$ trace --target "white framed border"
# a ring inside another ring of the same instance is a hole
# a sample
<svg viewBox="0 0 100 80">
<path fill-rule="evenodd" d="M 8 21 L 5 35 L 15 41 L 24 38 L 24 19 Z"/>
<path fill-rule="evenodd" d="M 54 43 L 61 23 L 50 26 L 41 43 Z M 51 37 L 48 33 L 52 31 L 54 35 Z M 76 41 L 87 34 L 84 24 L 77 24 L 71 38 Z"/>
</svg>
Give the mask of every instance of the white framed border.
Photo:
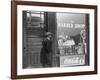
<svg viewBox="0 0 100 80">
<path fill-rule="evenodd" d="M 24 75 L 28 74 L 26 75 L 33 74 L 40 74 L 55 73 L 59 73 L 68 72 L 66 73 L 71 72 L 79 72 L 90 71 L 94 71 L 94 9 L 89 9 L 73 8 L 66 8 L 54 7 L 38 6 L 33 6 L 21 5 L 17 5 L 17 75 Z M 79 13 L 88 13 L 90 16 L 90 23 L 89 21 L 90 25 L 90 32 L 89 30 L 90 34 L 89 32 L 90 36 L 90 46 L 89 44 L 90 48 L 90 61 L 89 59 L 90 63 L 90 66 L 82 66 L 72 67 L 68 67 L 60 68 L 62 67 L 58 68 L 45 68 L 45 71 L 44 68 L 39 68 L 27 69 L 23 69 L 22 66 L 22 11 L 24 10 L 39 11 L 55 12 L 64 12 Z"/>
</svg>

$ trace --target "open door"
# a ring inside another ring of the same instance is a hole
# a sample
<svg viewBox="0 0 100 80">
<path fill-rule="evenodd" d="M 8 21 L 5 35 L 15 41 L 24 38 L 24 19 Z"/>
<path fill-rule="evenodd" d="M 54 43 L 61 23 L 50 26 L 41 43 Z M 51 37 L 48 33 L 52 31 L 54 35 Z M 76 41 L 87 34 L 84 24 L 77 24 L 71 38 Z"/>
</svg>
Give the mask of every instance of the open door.
<svg viewBox="0 0 100 80">
<path fill-rule="evenodd" d="M 53 37 L 52 44 L 52 52 L 50 56 L 48 57 L 52 58 L 50 60 L 52 64 L 52 67 L 56 67 L 59 66 L 59 58 L 55 55 L 58 54 L 57 51 L 58 53 L 57 48 L 57 23 L 56 12 L 46 12 L 45 15 L 45 23 L 47 27 L 47 32 L 51 32 L 53 34 L 52 37 Z"/>
</svg>

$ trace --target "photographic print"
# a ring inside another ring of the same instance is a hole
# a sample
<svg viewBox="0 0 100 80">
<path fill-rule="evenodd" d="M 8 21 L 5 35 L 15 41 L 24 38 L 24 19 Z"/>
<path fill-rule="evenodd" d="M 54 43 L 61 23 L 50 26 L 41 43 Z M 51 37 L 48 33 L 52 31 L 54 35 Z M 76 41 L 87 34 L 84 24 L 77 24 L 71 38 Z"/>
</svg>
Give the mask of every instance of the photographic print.
<svg viewBox="0 0 100 80">
<path fill-rule="evenodd" d="M 12 79 L 33 78 L 45 77 L 66 76 L 75 75 L 92 74 L 96 74 L 97 72 L 97 59 L 96 61 L 97 55 L 97 41 L 96 43 L 97 37 L 97 32 L 96 34 L 97 28 L 97 23 L 96 25 L 97 17 L 97 10 L 96 6 L 88 5 L 80 5 L 68 4 L 52 3 L 34 2 L 16 1 L 12 1 L 12 16 L 16 16 L 14 17 L 16 18 L 12 17 L 12 68 L 11 75 Z"/>
<path fill-rule="evenodd" d="M 59 12 L 44 12 L 28 11 L 24 11 L 22 12 L 23 14 L 23 68 L 36 68 L 53 67 L 59 67 L 76 66 L 82 66 L 89 65 L 89 14 L 67 13 L 66 11 L 65 13 Z"/>
</svg>

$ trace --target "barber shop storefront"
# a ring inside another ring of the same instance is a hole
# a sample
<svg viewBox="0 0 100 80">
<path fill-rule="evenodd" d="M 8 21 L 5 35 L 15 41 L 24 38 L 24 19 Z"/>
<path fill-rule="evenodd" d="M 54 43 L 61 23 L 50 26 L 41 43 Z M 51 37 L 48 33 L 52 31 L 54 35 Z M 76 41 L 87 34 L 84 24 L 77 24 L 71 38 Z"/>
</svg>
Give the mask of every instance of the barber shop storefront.
<svg viewBox="0 0 100 80">
<path fill-rule="evenodd" d="M 36 68 L 53 67 L 61 67 L 78 66 L 84 66 L 89 65 L 89 14 L 83 13 L 72 13 L 54 12 L 47 12 L 27 11 L 23 11 L 23 31 L 23 67 L 24 69 L 29 68 Z"/>
</svg>

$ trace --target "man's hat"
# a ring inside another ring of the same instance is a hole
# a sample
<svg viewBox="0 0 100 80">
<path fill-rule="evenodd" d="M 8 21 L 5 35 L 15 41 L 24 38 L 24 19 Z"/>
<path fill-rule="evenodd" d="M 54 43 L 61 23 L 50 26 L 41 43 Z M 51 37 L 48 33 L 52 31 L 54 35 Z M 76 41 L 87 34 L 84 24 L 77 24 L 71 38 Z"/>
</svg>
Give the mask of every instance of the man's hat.
<svg viewBox="0 0 100 80">
<path fill-rule="evenodd" d="M 52 33 L 50 32 L 46 32 L 45 36 L 46 35 L 52 35 Z"/>
</svg>

